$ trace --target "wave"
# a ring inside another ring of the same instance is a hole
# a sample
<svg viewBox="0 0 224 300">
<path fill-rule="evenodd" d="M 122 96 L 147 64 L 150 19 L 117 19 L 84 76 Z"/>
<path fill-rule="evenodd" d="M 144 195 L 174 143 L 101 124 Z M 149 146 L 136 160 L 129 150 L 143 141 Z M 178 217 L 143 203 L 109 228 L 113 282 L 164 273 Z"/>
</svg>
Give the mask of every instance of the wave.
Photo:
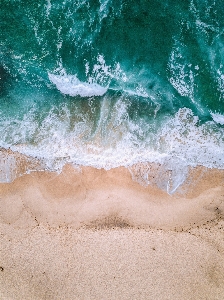
<svg viewBox="0 0 224 300">
<path fill-rule="evenodd" d="M 42 162 L 42 168 L 53 171 L 61 171 L 66 162 L 75 165 L 109 169 L 121 166 L 129 168 L 140 163 L 158 163 L 167 171 L 172 173 L 172 187 L 169 188 L 169 192 L 175 191 L 179 185 L 183 183 L 187 175 L 188 167 L 204 166 L 208 168 L 224 169 L 224 131 L 215 121 L 207 121 L 203 125 L 190 109 L 182 108 L 172 117 L 161 119 L 160 124 L 156 117 L 150 124 L 141 120 L 134 121 L 128 118 L 128 104 L 124 104 L 121 99 L 111 106 L 110 100 L 105 95 L 100 110 L 100 114 L 96 126 L 87 114 L 82 113 L 79 120 L 72 125 L 74 117 L 66 106 L 60 107 L 59 111 L 52 110 L 43 120 L 40 126 L 35 121 L 35 112 L 29 112 L 24 120 L 1 121 L 0 132 L 2 136 L 1 146 Z M 2 174 L 8 172 L 3 162 L 4 168 L 0 166 Z M 13 175 L 1 175 L 2 178 L 13 178 Z M 144 184 L 149 184 L 146 171 Z M 6 141 L 11 131 L 11 140 Z M 21 136 L 18 136 L 19 131 Z"/>
<path fill-rule="evenodd" d="M 3 0 L 6 4 L 0 12 L 3 26 L 0 44 L 0 146 L 42 162 L 40 169 L 60 170 L 65 163 L 109 169 L 119 166 L 129 167 L 141 163 L 156 163 L 166 166 L 167 174 L 171 171 L 174 184 L 167 189 L 172 192 L 182 181 L 188 167 L 202 165 L 209 168 L 224 168 L 224 99 L 223 18 L 221 2 L 212 0 L 202 1 L 197 0 L 168 3 L 159 0 L 138 2 L 124 0 L 117 4 L 111 0 L 89 1 L 82 0 L 72 1 L 46 1 L 45 6 L 34 1 L 28 5 L 23 1 L 16 2 Z M 15 166 L 7 168 L 5 155 L 0 162 L 2 166 L 1 180 L 10 180 L 18 175 L 6 175 L 17 168 L 17 158 L 7 162 Z M 144 173 L 146 185 L 148 170 Z"/>
<path fill-rule="evenodd" d="M 56 85 L 57 89 L 63 94 L 73 96 L 73 97 L 78 95 L 82 97 L 101 96 L 103 96 L 106 92 L 108 88 L 107 87 L 103 87 L 96 83 L 90 83 L 82 82 L 74 75 L 56 75 L 48 73 L 48 76 L 51 82 Z"/>
</svg>

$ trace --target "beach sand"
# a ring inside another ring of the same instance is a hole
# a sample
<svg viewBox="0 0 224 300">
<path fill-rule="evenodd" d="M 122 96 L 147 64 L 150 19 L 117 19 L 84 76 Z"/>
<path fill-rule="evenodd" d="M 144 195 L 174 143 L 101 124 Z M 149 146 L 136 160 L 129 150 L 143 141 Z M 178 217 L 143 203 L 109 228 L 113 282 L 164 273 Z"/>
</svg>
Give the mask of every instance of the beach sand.
<svg viewBox="0 0 224 300">
<path fill-rule="evenodd" d="M 11 183 L 0 183 L 0 299 L 138 299 L 224 299 L 224 171 L 199 167 L 190 171 L 188 180 L 172 196 L 152 184 L 145 187 L 132 179 L 137 175 L 122 167 L 109 170 L 95 169 L 90 167 L 76 168 L 67 164 L 60 174 L 48 172 L 32 172 L 16 179 Z"/>
</svg>

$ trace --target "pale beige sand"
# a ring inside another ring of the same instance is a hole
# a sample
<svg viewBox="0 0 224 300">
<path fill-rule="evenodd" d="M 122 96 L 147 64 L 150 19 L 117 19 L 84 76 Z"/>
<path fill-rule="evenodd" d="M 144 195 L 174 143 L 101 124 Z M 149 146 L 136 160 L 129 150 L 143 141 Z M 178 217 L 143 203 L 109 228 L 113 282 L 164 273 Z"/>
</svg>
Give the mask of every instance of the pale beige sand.
<svg viewBox="0 0 224 300">
<path fill-rule="evenodd" d="M 159 231 L 150 231 L 126 229 L 105 230 L 97 231 L 88 230 L 74 231 L 68 229 L 52 230 L 41 226 L 28 230 L 17 230 L 13 232 L 7 228 L 1 244 L 1 262 L 4 266 L 4 271 L 0 273 L 1 299 L 113 299 L 223 299 L 224 293 L 224 261 L 223 254 L 214 246 L 206 241 L 191 234 Z"/>
<path fill-rule="evenodd" d="M 0 251 L 0 299 L 149 299 L 224 299 L 224 172 L 216 170 L 207 171 L 203 168 L 194 169 L 188 180 L 175 196 L 171 196 L 154 186 L 144 187 L 133 181 L 130 172 L 124 168 L 119 168 L 108 171 L 87 167 L 79 170 L 67 165 L 61 174 L 42 172 L 35 172 L 16 179 L 12 184 L 0 184 L 0 228 L 1 232 Z"/>
</svg>

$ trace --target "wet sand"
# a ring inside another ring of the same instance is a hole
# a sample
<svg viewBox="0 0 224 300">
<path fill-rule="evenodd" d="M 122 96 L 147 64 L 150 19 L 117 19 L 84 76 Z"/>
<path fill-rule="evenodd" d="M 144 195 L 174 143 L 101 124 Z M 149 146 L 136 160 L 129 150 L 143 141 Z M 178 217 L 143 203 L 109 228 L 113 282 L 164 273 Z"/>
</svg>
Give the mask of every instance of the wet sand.
<svg viewBox="0 0 224 300">
<path fill-rule="evenodd" d="M 224 299 L 224 171 L 201 168 L 192 169 L 186 182 L 174 195 L 170 195 L 153 184 L 145 187 L 134 181 L 129 170 L 121 167 L 107 171 L 89 167 L 77 168 L 66 164 L 61 174 L 46 172 L 36 172 L 17 178 L 11 183 L 0 184 L 0 299 L 220 299 Z"/>
</svg>

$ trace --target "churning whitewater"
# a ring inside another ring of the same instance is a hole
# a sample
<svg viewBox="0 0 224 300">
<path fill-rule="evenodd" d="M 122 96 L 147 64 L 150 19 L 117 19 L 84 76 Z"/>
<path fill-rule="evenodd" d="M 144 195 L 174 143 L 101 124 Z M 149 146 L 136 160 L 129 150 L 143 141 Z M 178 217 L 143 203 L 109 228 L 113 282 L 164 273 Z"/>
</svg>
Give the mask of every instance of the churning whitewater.
<svg viewBox="0 0 224 300">
<path fill-rule="evenodd" d="M 10 0 L 3 0 L 1 12 L 0 69 L 0 147 L 21 153 L 41 161 L 44 169 L 59 170 L 67 163 L 108 169 L 120 166 L 130 167 L 138 163 L 159 163 L 175 173 L 176 187 L 184 181 L 188 166 L 201 166 L 224 169 L 224 2 L 220 0 L 169 0 L 163 1 L 131 0 L 44 0 L 40 1 Z M 10 167 L 10 159 L 2 152 L 0 156 L 0 181 L 11 181 L 15 167 Z"/>
</svg>

